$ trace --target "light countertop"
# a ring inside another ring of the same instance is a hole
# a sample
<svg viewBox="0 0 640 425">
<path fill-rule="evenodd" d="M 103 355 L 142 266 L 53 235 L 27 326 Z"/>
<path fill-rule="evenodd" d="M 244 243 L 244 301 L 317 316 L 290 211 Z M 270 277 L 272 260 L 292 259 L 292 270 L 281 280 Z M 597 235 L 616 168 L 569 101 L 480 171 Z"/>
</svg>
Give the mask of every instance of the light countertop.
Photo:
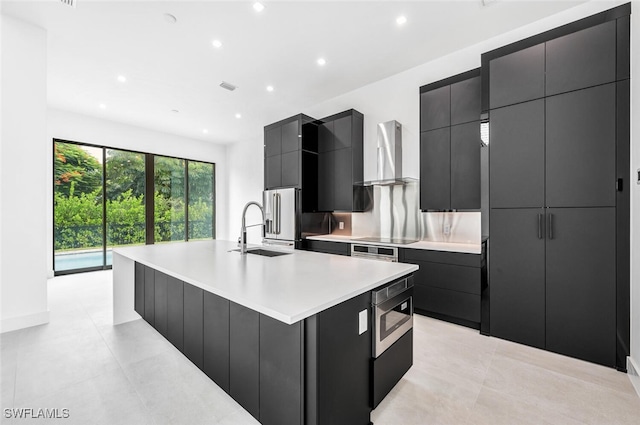
<svg viewBox="0 0 640 425">
<path fill-rule="evenodd" d="M 251 309 L 288 324 L 292 324 L 391 281 L 416 271 L 418 267 L 414 265 L 371 260 L 273 247 L 265 247 L 270 250 L 291 252 L 291 254 L 275 257 L 265 257 L 253 254 L 241 256 L 239 252 L 229 251 L 237 248 L 235 242 L 216 240 L 206 241 L 181 242 L 114 249 L 116 253 Z"/>
<path fill-rule="evenodd" d="M 400 248 L 417 249 L 443 251 L 461 253 L 482 254 L 482 244 L 466 243 L 440 242 L 422 240 L 415 243 L 405 244 L 382 243 L 363 241 L 359 241 L 358 237 L 330 235 L 320 235 L 318 236 L 310 236 L 305 239 L 314 240 L 335 242 L 354 243 L 359 243 L 368 245 L 391 246 Z"/>
</svg>

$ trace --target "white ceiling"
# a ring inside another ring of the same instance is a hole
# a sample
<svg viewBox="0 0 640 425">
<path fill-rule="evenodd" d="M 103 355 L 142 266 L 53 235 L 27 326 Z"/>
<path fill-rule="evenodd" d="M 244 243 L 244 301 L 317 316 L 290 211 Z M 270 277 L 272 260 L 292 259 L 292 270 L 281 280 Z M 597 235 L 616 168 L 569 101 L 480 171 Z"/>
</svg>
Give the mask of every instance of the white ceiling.
<svg viewBox="0 0 640 425">
<path fill-rule="evenodd" d="M 49 106 L 192 138 L 221 143 L 232 143 L 261 137 L 263 125 L 291 116 L 328 99 L 405 70 L 464 47 L 572 7 L 585 1 L 519 1 L 495 0 L 484 7 L 481 0 L 453 1 L 264 1 L 265 9 L 256 14 L 250 1 L 112 1 L 78 0 L 76 9 L 65 5 L 58 0 L 34 1 L 2 1 L 2 14 L 18 17 L 48 30 L 48 98 Z M 222 80 L 240 87 L 231 93 L 218 87 Z M 396 23 L 396 17 L 406 15 L 407 23 L 400 28 Z M 178 18 L 175 24 L 166 23 L 165 12 Z M 320 56 L 326 58 L 327 64 L 321 68 L 315 63 Z M 224 45 L 218 50 L 211 45 L 218 38 Z M 127 83 L 117 82 L 117 75 L 126 75 Z M 270 93 L 265 90 L 268 84 L 276 89 Z"/>
</svg>

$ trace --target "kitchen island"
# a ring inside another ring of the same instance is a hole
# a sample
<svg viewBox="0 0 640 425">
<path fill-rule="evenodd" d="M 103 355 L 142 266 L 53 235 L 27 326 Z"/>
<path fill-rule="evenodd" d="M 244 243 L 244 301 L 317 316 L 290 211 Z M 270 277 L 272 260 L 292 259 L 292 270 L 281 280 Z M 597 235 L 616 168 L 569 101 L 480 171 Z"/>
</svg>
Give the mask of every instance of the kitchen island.
<svg viewBox="0 0 640 425">
<path fill-rule="evenodd" d="M 113 275 L 114 325 L 143 317 L 205 373 L 263 424 L 368 424 L 370 411 L 371 319 L 371 290 L 417 271 L 416 265 L 379 262 L 293 250 L 276 257 L 265 257 L 254 254 L 240 255 L 234 243 L 226 241 L 200 241 L 125 248 L 114 250 Z"/>
</svg>

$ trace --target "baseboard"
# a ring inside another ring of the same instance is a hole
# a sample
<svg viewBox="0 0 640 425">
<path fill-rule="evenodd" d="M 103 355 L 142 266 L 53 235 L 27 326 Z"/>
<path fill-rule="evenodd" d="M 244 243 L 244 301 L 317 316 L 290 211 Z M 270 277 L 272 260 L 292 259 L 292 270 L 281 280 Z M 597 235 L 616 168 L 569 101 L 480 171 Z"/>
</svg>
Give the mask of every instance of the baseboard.
<svg viewBox="0 0 640 425">
<path fill-rule="evenodd" d="M 640 398 L 640 375 L 639 377 L 640 370 L 640 366 L 634 360 L 634 359 L 629 356 L 627 359 L 627 373 L 631 382 L 635 389 Z"/>
<path fill-rule="evenodd" d="M 22 316 L 8 318 L 0 320 L 0 333 L 4 333 L 30 327 L 44 324 L 49 323 L 49 318 L 50 314 L 49 310 L 41 312 Z"/>
</svg>

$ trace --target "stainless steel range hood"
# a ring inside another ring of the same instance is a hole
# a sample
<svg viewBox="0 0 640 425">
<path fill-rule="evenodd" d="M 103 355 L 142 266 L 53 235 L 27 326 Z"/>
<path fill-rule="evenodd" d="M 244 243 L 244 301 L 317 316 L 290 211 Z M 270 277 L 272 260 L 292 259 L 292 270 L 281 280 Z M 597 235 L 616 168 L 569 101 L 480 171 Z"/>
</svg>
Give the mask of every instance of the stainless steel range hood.
<svg viewBox="0 0 640 425">
<path fill-rule="evenodd" d="M 405 184 L 417 181 L 417 179 L 403 177 L 402 170 L 402 125 L 394 120 L 378 124 L 377 129 L 377 175 L 375 180 L 362 182 L 364 186 L 381 185 L 392 185 Z"/>
</svg>

